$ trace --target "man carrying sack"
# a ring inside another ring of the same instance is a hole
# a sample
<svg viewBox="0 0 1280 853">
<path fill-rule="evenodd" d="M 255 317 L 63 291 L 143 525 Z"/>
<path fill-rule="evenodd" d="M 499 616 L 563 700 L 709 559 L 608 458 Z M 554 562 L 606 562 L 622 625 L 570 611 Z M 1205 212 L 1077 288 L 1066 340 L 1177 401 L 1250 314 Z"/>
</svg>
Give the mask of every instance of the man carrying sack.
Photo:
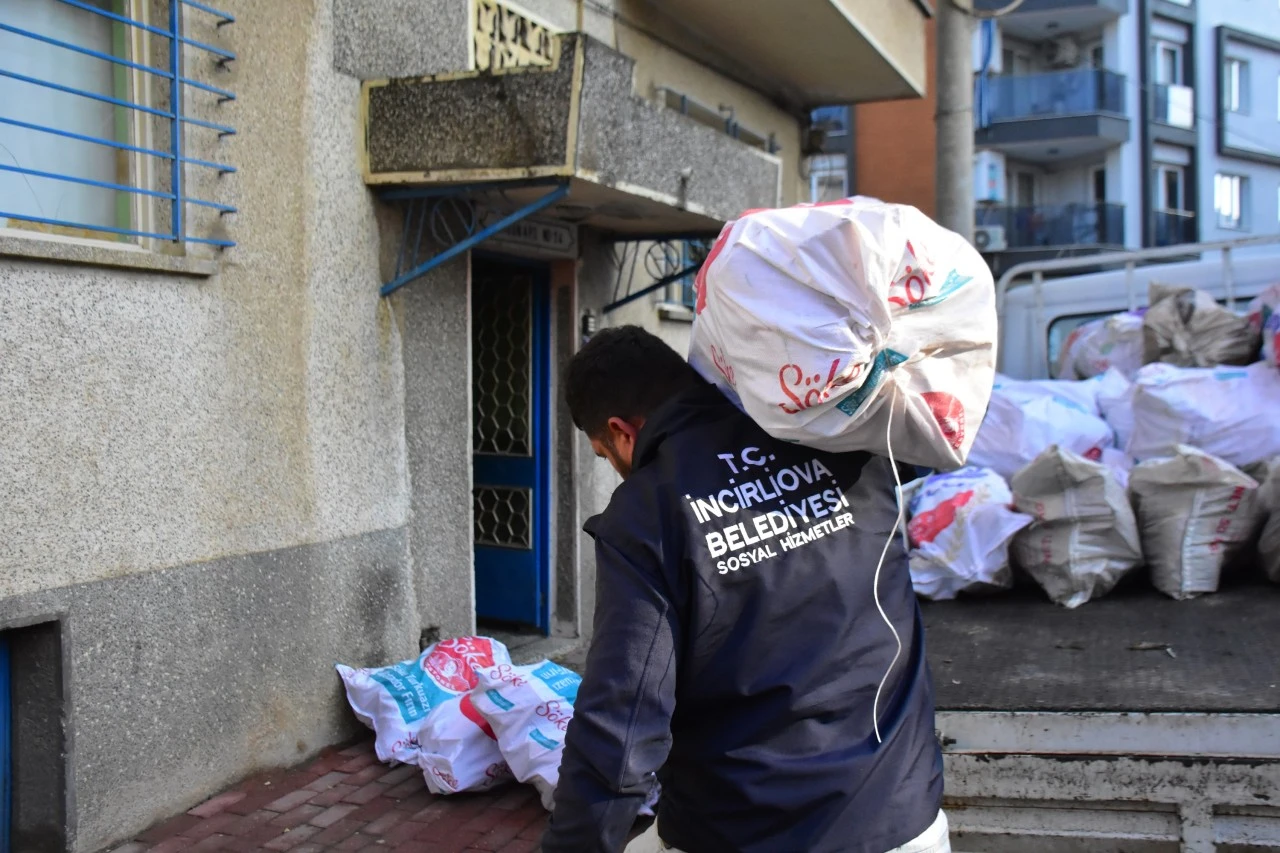
<svg viewBox="0 0 1280 853">
<path fill-rule="evenodd" d="M 828 453 L 772 438 L 662 341 L 635 326 L 601 331 L 573 358 L 565 374 L 566 398 L 575 423 L 624 479 L 604 513 L 587 522 L 596 547 L 597 593 L 594 635 L 564 753 L 554 813 L 542 845 L 546 853 L 620 852 L 646 797 L 661 783 L 657 823 L 625 849 L 634 853 L 669 850 L 691 853 L 947 853 L 950 849 L 942 803 L 942 758 L 935 736 L 933 692 L 924 650 L 922 625 L 897 528 L 900 518 L 890 461 L 867 452 Z"/>
</svg>

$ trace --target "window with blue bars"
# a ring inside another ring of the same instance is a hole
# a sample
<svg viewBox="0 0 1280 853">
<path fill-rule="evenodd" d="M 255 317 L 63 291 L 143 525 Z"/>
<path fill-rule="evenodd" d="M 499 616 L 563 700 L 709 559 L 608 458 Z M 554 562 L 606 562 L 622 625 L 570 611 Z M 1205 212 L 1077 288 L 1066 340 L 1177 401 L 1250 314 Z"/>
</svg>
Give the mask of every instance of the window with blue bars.
<svg viewBox="0 0 1280 853">
<path fill-rule="evenodd" d="M 234 93 L 213 83 L 236 57 L 220 44 L 233 16 L 196 0 L 0 0 L 0 228 L 148 245 L 196 243 L 223 248 L 235 245 L 228 235 L 225 176 L 236 170 L 226 162 L 225 140 L 236 132 L 227 122 L 225 105 L 235 99 Z"/>
<path fill-rule="evenodd" d="M 680 269 L 690 269 L 705 262 L 710 247 L 709 241 L 693 240 L 679 243 L 681 255 Z M 696 275 L 689 275 L 677 283 L 679 303 L 693 310 L 696 302 Z"/>
</svg>

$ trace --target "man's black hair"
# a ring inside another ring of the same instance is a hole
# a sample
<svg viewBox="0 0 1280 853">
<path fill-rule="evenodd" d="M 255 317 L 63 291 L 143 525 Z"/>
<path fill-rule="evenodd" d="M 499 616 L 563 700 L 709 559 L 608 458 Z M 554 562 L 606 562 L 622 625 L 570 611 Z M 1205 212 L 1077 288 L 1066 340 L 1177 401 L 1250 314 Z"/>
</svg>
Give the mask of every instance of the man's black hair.
<svg viewBox="0 0 1280 853">
<path fill-rule="evenodd" d="M 610 418 L 618 417 L 628 421 L 648 418 L 654 410 L 680 392 L 706 384 L 688 362 L 658 337 L 637 326 L 622 326 L 600 330 L 570 360 L 564 374 L 565 396 L 574 424 L 592 437 L 603 436 Z"/>
</svg>

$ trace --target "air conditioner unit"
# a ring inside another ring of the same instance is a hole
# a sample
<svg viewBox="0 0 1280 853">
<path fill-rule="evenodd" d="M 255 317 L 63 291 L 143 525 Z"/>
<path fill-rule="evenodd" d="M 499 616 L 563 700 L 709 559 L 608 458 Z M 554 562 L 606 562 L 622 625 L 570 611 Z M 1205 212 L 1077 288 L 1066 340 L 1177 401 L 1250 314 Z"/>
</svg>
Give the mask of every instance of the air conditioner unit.
<svg viewBox="0 0 1280 853">
<path fill-rule="evenodd" d="M 976 226 L 974 234 L 974 246 L 982 253 L 1000 252 L 1007 249 L 1005 230 L 1003 226 L 994 225 Z"/>
<path fill-rule="evenodd" d="M 1002 204 L 1006 201 L 1006 163 L 1003 153 L 990 150 L 974 152 L 974 198 L 977 203 Z"/>
<path fill-rule="evenodd" d="M 1057 68 L 1070 68 L 1078 65 L 1080 58 L 1080 45 L 1072 39 L 1064 37 L 1048 42 L 1044 48 L 1046 62 L 1051 66 Z"/>
</svg>

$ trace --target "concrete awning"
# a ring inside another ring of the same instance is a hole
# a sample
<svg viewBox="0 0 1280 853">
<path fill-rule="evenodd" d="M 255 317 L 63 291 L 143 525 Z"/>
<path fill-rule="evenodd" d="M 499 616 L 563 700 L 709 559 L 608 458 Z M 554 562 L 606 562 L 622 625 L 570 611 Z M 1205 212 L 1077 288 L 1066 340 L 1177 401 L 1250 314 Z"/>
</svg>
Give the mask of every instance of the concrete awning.
<svg viewBox="0 0 1280 853">
<path fill-rule="evenodd" d="M 555 65 L 366 83 L 364 90 L 364 150 L 366 182 L 384 188 L 460 186 L 557 177 L 569 186 L 568 194 L 542 214 L 626 236 L 680 236 L 712 234 L 744 210 L 780 204 L 781 159 L 670 109 L 643 101 L 632 92 L 633 60 L 584 35 L 563 35 Z"/>
<path fill-rule="evenodd" d="M 926 19 L 932 16 L 933 3 L 926 0 L 646 0 L 635 11 L 647 11 L 674 24 L 663 29 L 687 32 L 688 38 L 673 37 L 681 49 L 717 69 L 752 84 L 794 108 L 807 110 L 818 106 L 923 96 L 926 86 Z"/>
</svg>

